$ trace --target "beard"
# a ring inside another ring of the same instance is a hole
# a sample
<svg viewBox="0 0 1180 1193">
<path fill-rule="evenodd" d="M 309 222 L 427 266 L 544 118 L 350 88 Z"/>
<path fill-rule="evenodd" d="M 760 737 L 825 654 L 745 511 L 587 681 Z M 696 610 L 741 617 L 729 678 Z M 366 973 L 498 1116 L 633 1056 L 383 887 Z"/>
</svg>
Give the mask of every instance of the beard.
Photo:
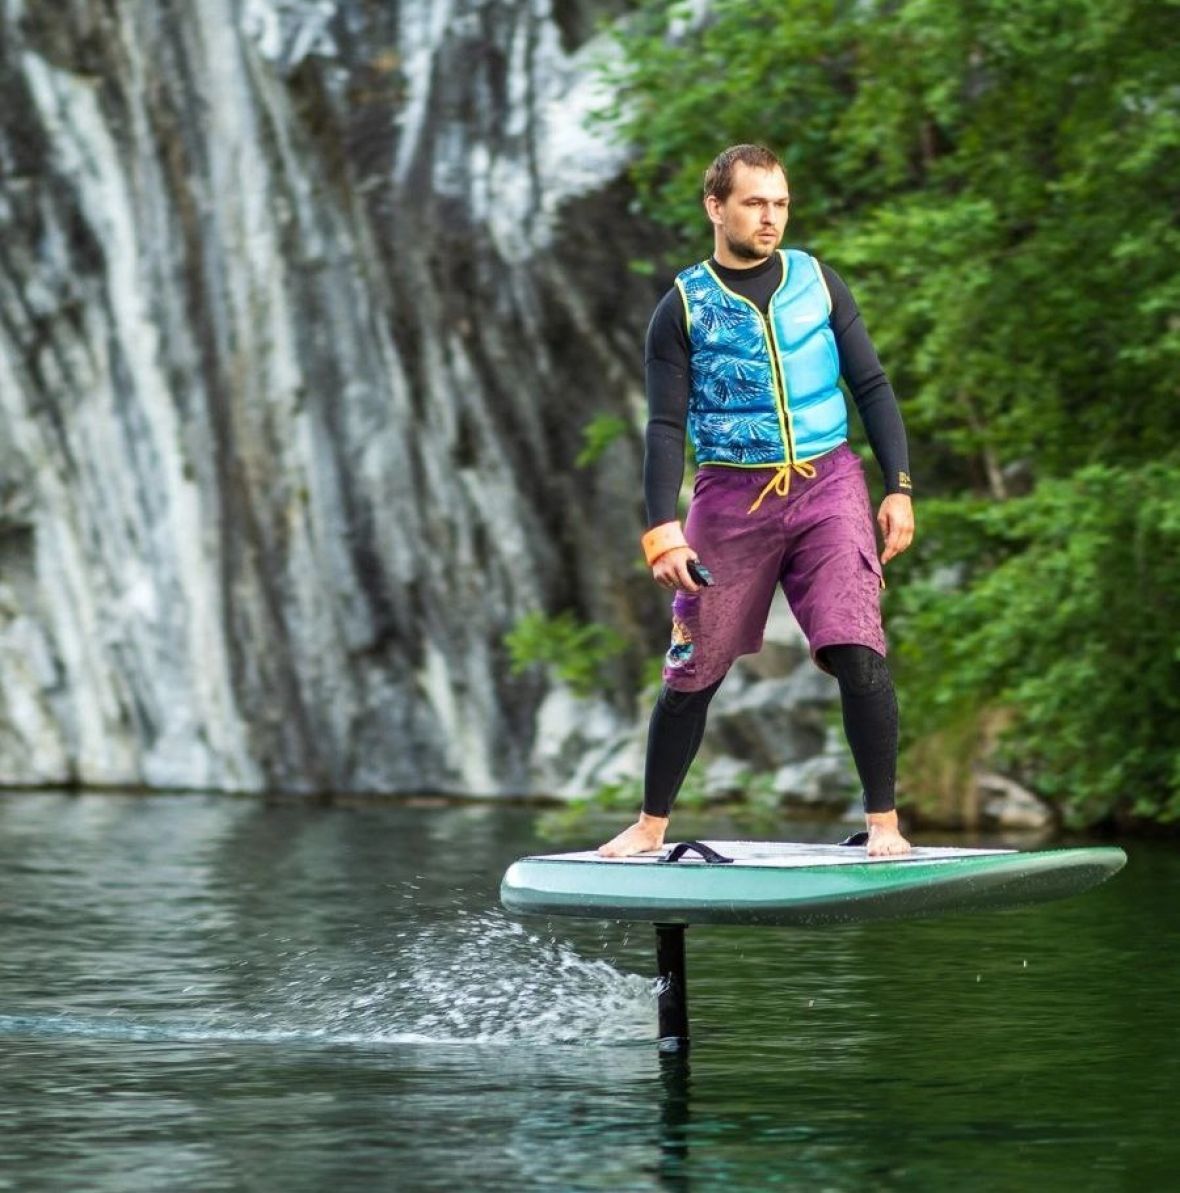
<svg viewBox="0 0 1180 1193">
<path fill-rule="evenodd" d="M 764 260 L 772 254 L 781 242 L 782 234 L 778 235 L 772 243 L 769 239 L 761 240 L 755 232 L 742 240 L 734 239 L 728 232 L 724 232 L 726 246 L 731 254 L 741 259 L 756 262 Z"/>
</svg>

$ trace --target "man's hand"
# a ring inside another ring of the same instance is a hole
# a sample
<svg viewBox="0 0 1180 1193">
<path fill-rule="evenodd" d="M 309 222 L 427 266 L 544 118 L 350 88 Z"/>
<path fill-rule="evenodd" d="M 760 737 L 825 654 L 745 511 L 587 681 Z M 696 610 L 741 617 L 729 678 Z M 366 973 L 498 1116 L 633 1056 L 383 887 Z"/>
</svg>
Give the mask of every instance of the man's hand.
<svg viewBox="0 0 1180 1193">
<path fill-rule="evenodd" d="M 687 569 L 688 562 L 699 557 L 690 547 L 676 547 L 660 556 L 652 566 L 652 574 L 657 583 L 666 588 L 678 588 L 691 593 L 699 592 L 699 586 L 692 578 Z"/>
<path fill-rule="evenodd" d="M 911 498 L 907 494 L 895 493 L 885 497 L 878 512 L 877 521 L 885 541 L 885 549 L 881 556 L 882 565 L 886 564 L 893 558 L 906 550 L 911 544 L 914 534 L 914 518 Z"/>
</svg>

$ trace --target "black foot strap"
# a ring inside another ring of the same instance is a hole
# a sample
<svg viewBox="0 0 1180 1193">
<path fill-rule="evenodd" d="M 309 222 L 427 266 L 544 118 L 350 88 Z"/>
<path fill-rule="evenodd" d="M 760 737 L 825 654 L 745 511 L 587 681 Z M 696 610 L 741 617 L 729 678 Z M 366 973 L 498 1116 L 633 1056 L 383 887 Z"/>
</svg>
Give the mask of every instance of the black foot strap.
<svg viewBox="0 0 1180 1193">
<path fill-rule="evenodd" d="M 845 846 L 863 846 L 867 844 L 869 834 L 867 830 L 861 830 L 851 835 L 841 842 L 840 845 Z"/>
<path fill-rule="evenodd" d="M 722 855 L 704 843 L 696 841 L 686 841 L 678 844 L 665 855 L 658 860 L 662 863 L 676 863 L 690 851 L 697 853 L 707 864 L 725 864 L 732 863 L 734 859 Z"/>
</svg>

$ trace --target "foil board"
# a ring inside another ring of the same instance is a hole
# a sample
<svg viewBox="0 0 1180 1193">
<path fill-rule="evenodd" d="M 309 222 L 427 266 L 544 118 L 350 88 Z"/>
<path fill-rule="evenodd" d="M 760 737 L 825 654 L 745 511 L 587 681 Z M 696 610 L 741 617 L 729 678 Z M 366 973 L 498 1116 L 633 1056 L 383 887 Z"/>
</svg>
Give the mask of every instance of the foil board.
<svg viewBox="0 0 1180 1193">
<path fill-rule="evenodd" d="M 1126 855 L 1117 847 L 1086 847 L 1034 851 L 917 847 L 902 857 L 869 858 L 862 847 L 755 841 L 710 841 L 702 843 L 729 861 L 719 864 L 686 854 L 674 862 L 665 861 L 675 846 L 627 859 L 605 859 L 591 851 L 530 856 L 513 863 L 501 884 L 501 903 L 515 913 L 674 924 L 752 924 L 802 926 L 947 914 L 1022 906 L 1081 893 L 1105 881 L 1125 865 Z"/>
</svg>

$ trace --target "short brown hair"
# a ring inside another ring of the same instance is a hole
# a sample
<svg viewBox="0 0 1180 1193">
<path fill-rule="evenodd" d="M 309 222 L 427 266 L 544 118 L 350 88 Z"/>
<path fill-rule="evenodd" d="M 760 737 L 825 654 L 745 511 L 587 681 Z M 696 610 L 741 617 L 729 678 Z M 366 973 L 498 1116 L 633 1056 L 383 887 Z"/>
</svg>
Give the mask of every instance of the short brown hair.
<svg viewBox="0 0 1180 1193">
<path fill-rule="evenodd" d="M 786 169 L 773 152 L 762 146 L 750 144 L 739 144 L 723 150 L 708 167 L 704 176 L 703 197 L 713 196 L 723 202 L 732 192 L 734 169 L 739 162 L 753 168 L 765 170 L 780 169 L 786 177 Z"/>
</svg>

